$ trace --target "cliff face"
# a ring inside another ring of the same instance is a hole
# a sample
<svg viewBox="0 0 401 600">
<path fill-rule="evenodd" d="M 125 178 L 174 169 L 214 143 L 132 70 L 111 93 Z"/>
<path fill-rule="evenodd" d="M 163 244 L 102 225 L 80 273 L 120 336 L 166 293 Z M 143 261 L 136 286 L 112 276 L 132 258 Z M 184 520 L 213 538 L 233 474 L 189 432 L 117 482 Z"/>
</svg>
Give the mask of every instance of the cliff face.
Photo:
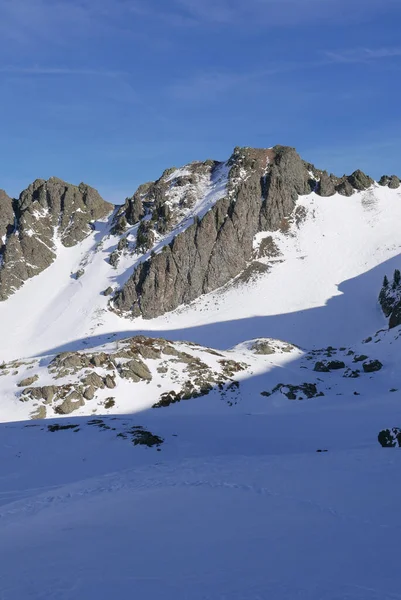
<svg viewBox="0 0 401 600">
<path fill-rule="evenodd" d="M 126 284 L 115 296 L 113 306 L 118 310 L 150 318 L 174 309 L 181 304 L 192 301 L 200 295 L 221 287 L 244 270 L 252 256 L 254 235 L 258 232 L 278 229 L 283 219 L 292 213 L 298 195 L 310 193 L 316 184 L 312 179 L 308 168 L 294 149 L 278 146 L 273 149 L 261 150 L 246 148 L 237 148 L 228 162 L 229 171 L 226 192 L 205 215 L 179 234 L 159 253 L 140 264 Z M 163 207 L 163 198 L 159 198 L 159 204 Z"/>
<path fill-rule="evenodd" d="M 389 320 L 389 328 L 391 329 L 401 324 L 401 277 L 400 270 L 396 269 L 394 272 L 393 278 L 391 282 L 385 277 L 382 288 L 379 295 L 379 302 L 384 314 Z"/>
<path fill-rule="evenodd" d="M 96 190 L 84 184 L 74 186 L 56 178 L 52 178 L 47 181 L 38 179 L 22 192 L 18 200 L 12 201 L 4 192 L 0 192 L 0 233 L 2 237 L 0 279 L 0 300 L 4 300 L 15 291 L 28 279 L 38 274 L 49 266 L 56 257 L 55 235 L 65 247 L 73 246 L 83 240 L 92 231 L 91 222 L 104 217 L 113 210 L 113 206 L 102 199 Z"/>
</svg>

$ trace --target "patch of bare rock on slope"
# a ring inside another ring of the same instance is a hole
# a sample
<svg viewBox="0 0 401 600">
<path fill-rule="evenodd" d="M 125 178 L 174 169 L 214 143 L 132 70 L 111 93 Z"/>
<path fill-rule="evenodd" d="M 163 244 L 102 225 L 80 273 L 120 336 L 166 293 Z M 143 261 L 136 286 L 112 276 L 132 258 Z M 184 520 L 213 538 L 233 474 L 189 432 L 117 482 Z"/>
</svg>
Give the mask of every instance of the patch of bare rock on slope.
<svg viewBox="0 0 401 600">
<path fill-rule="evenodd" d="M 187 342 L 173 343 L 164 339 L 137 336 L 118 343 L 117 347 L 106 346 L 90 352 L 64 352 L 48 358 L 47 363 L 42 365 L 36 360 L 5 363 L 0 366 L 0 375 L 11 389 L 15 386 L 15 397 L 27 407 L 29 416 L 35 420 L 58 415 L 68 415 L 84 407 L 86 413 L 113 409 L 121 400 L 120 392 L 122 384 L 150 384 L 148 407 L 159 408 L 183 400 L 205 396 L 213 389 L 219 389 L 223 394 L 228 390 L 235 394 L 238 385 L 234 376 L 249 367 L 246 363 L 235 361 L 225 354 Z M 135 385 L 132 389 L 132 409 L 135 409 Z M 138 392 L 139 397 L 145 393 L 142 386 Z"/>
</svg>

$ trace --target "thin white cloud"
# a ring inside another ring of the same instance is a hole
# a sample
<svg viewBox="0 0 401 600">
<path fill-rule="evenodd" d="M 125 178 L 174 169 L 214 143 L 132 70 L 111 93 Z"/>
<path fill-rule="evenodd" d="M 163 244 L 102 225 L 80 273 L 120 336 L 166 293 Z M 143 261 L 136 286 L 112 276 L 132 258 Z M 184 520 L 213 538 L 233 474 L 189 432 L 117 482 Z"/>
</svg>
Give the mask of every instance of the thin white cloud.
<svg viewBox="0 0 401 600">
<path fill-rule="evenodd" d="M 398 57 L 401 57 L 401 48 L 395 47 L 393 48 L 363 49 L 354 49 L 338 52 L 327 52 L 322 58 L 314 60 L 272 64 L 269 68 L 250 71 L 245 73 L 235 72 L 204 72 L 172 83 L 168 90 L 168 94 L 180 100 L 186 101 L 199 99 L 203 101 L 212 100 L 218 96 L 238 90 L 249 89 L 269 83 L 274 76 L 329 67 L 336 64 L 370 63 L 376 61 Z"/>
<path fill-rule="evenodd" d="M 327 52 L 326 55 L 330 62 L 337 63 L 366 63 L 379 60 L 401 57 L 401 47 L 392 47 L 388 48 L 384 47 L 382 48 L 373 49 L 367 48 L 361 48 L 332 52 Z"/>
<path fill-rule="evenodd" d="M 84 35 L 88 37 L 101 32 L 104 25 L 111 27 L 112 23 L 112 7 L 114 3 L 110 0 L 96 0 L 96 2 L 89 0 L 0 0 L 0 37 L 2 41 L 7 40 L 17 42 L 22 45 L 28 45 L 37 44 L 41 41 L 63 44 L 69 44 L 76 35 Z"/>
<path fill-rule="evenodd" d="M 112 71 L 105 71 L 92 69 L 78 68 L 45 67 L 37 66 L 30 66 L 26 67 L 8 65 L 4 66 L 0 66 L 0 73 L 4 74 L 19 75 L 60 75 L 83 76 L 117 77 L 123 74 L 122 72 Z"/>
<path fill-rule="evenodd" d="M 399 0 L 249 0 L 245 2 L 241 0 L 175 0 L 176 6 L 200 23 L 246 27 L 269 26 L 291 26 L 306 22 L 310 23 L 326 19 L 330 19 L 338 21 L 342 20 L 346 14 L 348 20 L 356 18 L 360 20 L 368 18 L 378 12 L 388 10 L 399 5 Z"/>
</svg>

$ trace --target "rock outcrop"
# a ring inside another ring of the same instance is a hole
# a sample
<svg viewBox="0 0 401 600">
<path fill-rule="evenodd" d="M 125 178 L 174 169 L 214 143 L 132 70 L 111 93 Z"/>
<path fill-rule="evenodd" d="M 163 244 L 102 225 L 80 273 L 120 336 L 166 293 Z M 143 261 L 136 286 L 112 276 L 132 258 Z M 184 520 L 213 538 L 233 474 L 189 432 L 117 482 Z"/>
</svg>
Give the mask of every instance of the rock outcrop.
<svg viewBox="0 0 401 600">
<path fill-rule="evenodd" d="M 378 435 L 378 441 L 382 447 L 401 447 L 401 429 L 396 427 L 395 428 L 387 429 L 380 431 Z"/>
<path fill-rule="evenodd" d="M 399 268 L 394 271 L 393 279 L 391 284 L 386 275 L 384 279 L 382 288 L 379 295 L 379 302 L 385 316 L 389 318 L 389 328 L 391 329 L 401 324 L 401 274 Z"/>
<path fill-rule="evenodd" d="M 4 192 L 0 192 L 0 234 L 2 239 L 0 277 L 0 300 L 4 300 L 20 287 L 26 280 L 40 273 L 52 263 L 56 256 L 55 237 L 66 247 L 73 246 L 83 240 L 93 229 L 92 222 L 106 216 L 113 210 L 113 206 L 102 199 L 96 190 L 82 183 L 77 187 L 56 178 L 52 178 L 47 181 L 38 179 L 22 192 L 18 200 L 12 201 Z"/>
<path fill-rule="evenodd" d="M 128 225 L 136 225 L 143 217 L 147 216 L 147 220 L 142 221 L 138 235 L 138 246 L 145 251 L 152 246 L 156 234 L 163 234 L 172 230 L 179 221 L 184 212 L 192 208 L 218 168 L 222 163 L 210 160 L 202 162 L 194 162 L 181 169 L 172 168 L 166 169 L 157 181 L 142 184 L 131 198 L 127 198 L 124 204 L 116 214 L 114 226 L 114 232 L 122 233 Z"/>
<path fill-rule="evenodd" d="M 379 185 L 388 187 L 391 189 L 397 189 L 401 186 L 401 182 L 400 178 L 395 175 L 390 176 L 386 175 L 383 175 L 379 181 Z"/>
<path fill-rule="evenodd" d="M 348 176 L 344 175 L 343 177 L 339 178 L 332 174 L 328 175 L 329 174 L 325 171 L 321 173 L 319 182 L 317 188 L 317 193 L 323 197 L 328 197 L 333 195 L 336 193 L 347 197 L 351 196 L 357 191 L 364 191 L 374 184 L 374 180 L 360 170 L 357 170 Z"/>
<path fill-rule="evenodd" d="M 268 149 L 236 148 L 227 163 L 210 160 L 191 163 L 181 168 L 167 168 L 157 181 L 145 183 L 116 212 L 110 233 L 120 236 L 120 241 L 110 252 L 108 259 L 112 268 L 119 269 L 121 257 L 136 254 L 136 268 L 123 287 L 114 293 L 110 286 L 103 293 L 112 296 L 109 307 L 119 313 L 151 318 L 172 310 L 226 284 L 240 275 L 251 280 L 269 269 L 264 263 L 254 261 L 274 252 L 274 243 L 261 242 L 258 257 L 255 253 L 254 241 L 256 233 L 286 230 L 293 221 L 298 226 L 307 215 L 300 207 L 293 211 L 298 197 L 313 192 L 325 197 L 337 193 L 348 196 L 368 188 L 375 182 L 361 171 L 339 178 L 302 160 L 293 148 L 281 146 Z M 81 242 L 92 230 L 92 222 L 109 214 L 115 208 L 103 200 L 95 190 L 84 184 L 74 186 L 52 177 L 48 181 L 36 180 L 14 201 L 0 190 L 0 300 L 5 300 L 28 279 L 40 273 L 52 263 L 56 256 L 56 242 L 68 247 Z M 85 273 L 82 267 L 75 274 L 76 280 Z M 393 186 L 393 178 L 389 178 L 388 185 Z"/>
<path fill-rule="evenodd" d="M 292 213 L 298 197 L 315 191 L 325 196 L 339 193 L 348 196 L 373 184 L 373 180 L 360 171 L 340 179 L 318 170 L 312 165 L 303 161 L 293 148 L 280 146 L 268 149 L 236 148 L 224 168 L 229 169 L 225 192 L 204 216 L 198 217 L 159 252 L 155 253 L 140 264 L 121 290 L 116 291 L 111 307 L 118 312 L 151 319 L 174 309 L 224 285 L 244 271 L 253 257 L 253 242 L 255 233 L 280 229 Z M 121 223 L 135 224 L 142 215 L 146 215 L 138 227 L 137 251 L 145 253 L 153 247 L 156 237 L 174 229 L 179 219 L 179 206 L 190 207 L 196 202 L 196 194 L 207 178 L 213 178 L 223 167 L 222 163 L 207 161 L 203 163 L 194 163 L 183 169 L 177 177 L 177 169 L 166 170 L 158 181 L 141 186 L 133 197 L 128 200 L 117 216 L 116 227 L 121 230 Z"/>
<path fill-rule="evenodd" d="M 144 336 L 136 336 L 90 351 L 79 351 L 63 352 L 52 357 L 50 362 L 37 359 L 30 361 L 15 361 L 1 364 L 0 376 L 7 378 L 10 388 L 15 387 L 15 397 L 28 408 L 31 418 L 43 418 L 47 416 L 68 415 L 85 407 L 85 411 L 110 410 L 115 406 L 122 386 L 132 385 L 132 397 L 134 401 L 143 394 L 143 388 L 136 391 L 136 384 L 149 385 L 155 407 L 164 407 L 171 403 L 205 396 L 213 389 L 218 390 L 227 402 L 235 402 L 238 395 L 239 382 L 235 380 L 237 373 L 248 369 L 250 365 L 232 360 L 230 354 L 222 354 L 210 348 L 202 347 L 190 342 L 173 342 L 160 338 L 148 338 Z M 51 379 L 51 385 L 41 385 L 42 381 Z M 110 389 L 116 390 L 116 396 L 108 396 Z M 30 376 L 33 366 L 38 372 Z M 285 345 L 281 342 L 277 342 L 277 348 Z"/>
<path fill-rule="evenodd" d="M 150 318 L 171 310 L 225 284 L 244 270 L 253 253 L 253 238 L 258 231 L 278 229 L 283 219 L 291 214 L 299 194 L 310 193 L 312 186 L 308 169 L 294 149 L 279 146 L 268 150 L 259 150 L 247 148 L 236 148 L 228 163 L 229 171 L 226 193 L 201 219 L 197 219 L 182 233 L 178 235 L 160 252 L 141 264 L 123 288 L 114 296 L 114 307 L 118 310 Z M 162 190 L 158 182 L 157 215 L 165 214 Z M 220 168 L 219 163 L 202 163 L 202 169 L 214 170 Z"/>
</svg>

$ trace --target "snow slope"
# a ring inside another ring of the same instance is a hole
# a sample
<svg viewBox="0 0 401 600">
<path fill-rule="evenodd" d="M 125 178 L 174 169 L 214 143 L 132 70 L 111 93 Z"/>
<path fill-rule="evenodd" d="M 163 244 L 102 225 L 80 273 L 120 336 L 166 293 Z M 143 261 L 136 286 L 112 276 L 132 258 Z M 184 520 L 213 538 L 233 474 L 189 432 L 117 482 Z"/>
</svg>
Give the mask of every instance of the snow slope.
<svg viewBox="0 0 401 600">
<path fill-rule="evenodd" d="M 395 600 L 401 597 L 398 551 L 400 477 L 400 453 L 380 448 L 376 438 L 381 429 L 401 425 L 400 329 L 389 330 L 376 300 L 384 277 L 399 268 L 401 192 L 376 186 L 351 198 L 306 196 L 297 203 L 306 210 L 304 220 L 290 223 L 287 231 L 270 233 L 281 254 L 259 260 L 270 268 L 264 275 L 246 283 L 240 280 L 154 321 L 123 319 L 108 311 L 103 289 L 123 283 L 142 256 L 123 254 L 116 270 L 107 261 L 119 240 L 110 234 L 111 222 L 98 224 L 93 236 L 74 249 L 59 248 L 57 262 L 0 306 L 2 338 L 1 357 L 7 364 L 0 371 L 0 600 L 80 599 L 145 596 L 152 600 L 234 600 Z M 20 401 L 20 378 L 38 374 L 38 385 L 74 383 L 74 376 L 56 380 L 47 367 L 58 351 L 118 352 L 122 339 L 142 332 L 175 340 L 186 340 L 221 350 L 222 358 L 202 347 L 180 342 L 174 345 L 219 372 L 223 358 L 247 365 L 231 376 L 234 394 L 215 385 L 209 394 L 156 409 L 151 408 L 163 392 L 183 385 L 189 376 L 185 367 L 170 363 L 167 379 L 160 377 L 158 358 L 145 360 L 153 378 L 149 383 L 118 380 L 114 390 L 103 390 L 70 418 L 58 416 L 48 407 L 49 421 L 29 421 L 32 404 Z M 206 210 L 224 190 L 224 175 L 220 181 L 212 182 L 197 210 Z M 316 362 L 337 360 L 345 365 L 329 372 L 315 371 Z M 135 445 L 138 431 L 150 432 L 161 443 Z M 273 346 L 273 354 L 257 354 L 255 339 Z M 383 366 L 376 372 L 365 372 L 363 365 L 377 359 Z M 282 343 L 260 338 L 275 338 L 299 345 L 288 353 Z M 116 406 L 107 410 L 103 403 L 109 394 L 116 396 Z M 79 279 L 70 276 L 84 266 L 85 274 Z M 130 244 L 136 237 L 135 227 L 127 234 Z M 308 399 L 305 384 L 316 389 Z M 193 216 L 182 215 L 183 228 Z M 168 240 L 158 239 L 156 251 Z"/>
<path fill-rule="evenodd" d="M 74 248 L 59 248 L 56 262 L 36 278 L 29 280 L 19 292 L 0 305 L 1 330 L 8 343 L 0 347 L 0 359 L 6 360 L 52 352 L 57 349 L 74 349 L 106 342 L 109 335 L 118 333 L 121 338 L 141 332 L 176 340 L 185 339 L 226 350 L 244 340 L 263 336 L 282 339 L 307 347 L 356 342 L 385 325 L 384 317 L 373 299 L 377 297 L 385 273 L 390 274 L 399 266 L 398 256 L 400 252 L 399 224 L 401 216 L 401 192 L 377 186 L 365 192 L 356 193 L 350 198 L 337 195 L 329 198 L 322 198 L 314 194 L 300 198 L 297 205 L 306 207 L 308 217 L 298 226 L 294 223 L 287 234 L 277 233 L 271 234 L 283 255 L 273 260 L 261 259 L 269 264 L 270 272 L 252 284 L 231 286 L 224 290 L 206 295 L 190 305 L 151 321 L 124 319 L 107 310 L 108 298 L 101 294 L 108 286 L 119 287 L 127 279 L 138 262 L 144 259 L 143 255 L 123 254 L 116 270 L 108 264 L 108 258 L 120 239 L 109 234 L 110 223 L 100 223 L 92 236 Z M 225 191 L 221 180 L 212 183 L 214 201 Z M 156 242 L 156 252 L 169 241 L 171 234 Z M 77 280 L 70 276 L 83 266 L 86 273 Z M 128 239 L 131 243 L 137 234 L 135 226 L 129 233 Z M 202 213 L 206 208 L 201 201 L 198 207 Z M 210 189 L 205 196 L 210 202 Z M 185 222 L 192 222 L 193 213 Z"/>
<path fill-rule="evenodd" d="M 67 420 L 80 429 L 49 432 L 45 423 L 1 425 L 0 551 L 1 555 L 0 593 L 3 600 L 73 598 L 80 600 L 143 595 L 156 600 L 212 599 L 343 600 L 392 600 L 399 598 L 398 533 L 401 523 L 399 504 L 401 454 L 379 448 L 375 434 L 384 423 L 401 421 L 401 405 L 393 393 L 372 404 L 373 398 L 319 398 L 306 402 L 285 402 L 270 408 L 266 414 L 228 412 L 219 415 L 214 411 L 215 399 L 207 398 L 207 415 L 202 398 L 161 412 L 154 411 L 131 417 L 103 419 L 108 426 L 117 428 L 139 422 L 166 440 L 160 449 L 136 447 L 116 436 L 116 431 L 89 426 L 84 418 Z"/>
</svg>

